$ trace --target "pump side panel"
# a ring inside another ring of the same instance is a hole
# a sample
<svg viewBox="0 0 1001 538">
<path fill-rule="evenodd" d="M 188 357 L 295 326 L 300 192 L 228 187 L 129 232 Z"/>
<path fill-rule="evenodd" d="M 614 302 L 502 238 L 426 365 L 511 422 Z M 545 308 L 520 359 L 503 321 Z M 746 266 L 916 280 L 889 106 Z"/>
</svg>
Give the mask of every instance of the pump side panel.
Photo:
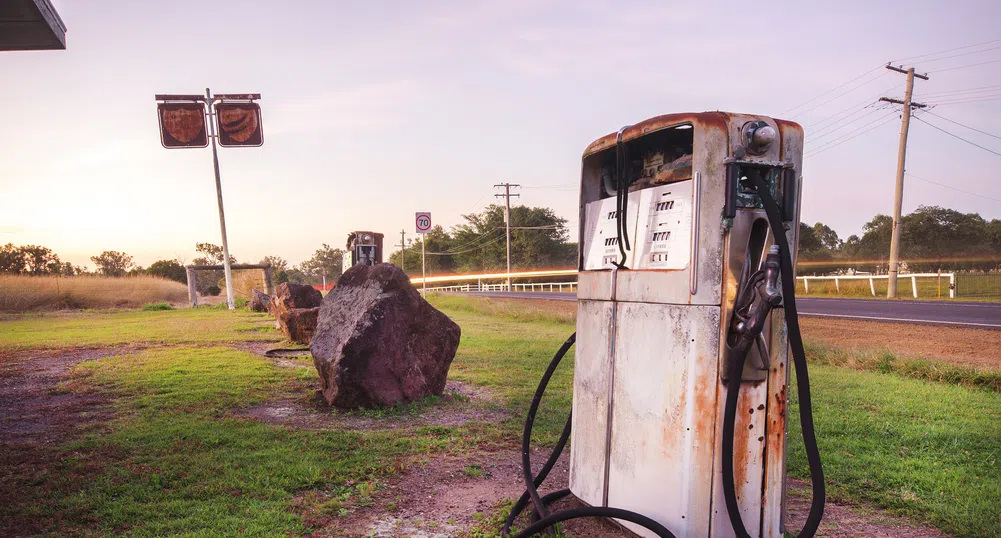
<svg viewBox="0 0 1001 538">
<path fill-rule="evenodd" d="M 712 486 L 714 424 L 720 315 L 719 307 L 700 307 L 639 303 L 619 303 L 615 350 L 611 467 L 609 482 L 609 505 L 638 512 L 659 521 L 679 537 L 706 537 L 709 533 Z M 656 537 L 651 532 L 630 523 L 623 524 L 641 536 Z"/>
<path fill-rule="evenodd" d="M 578 304 L 577 338 L 575 350 L 570 476 L 570 490 L 580 499 L 591 506 L 602 506 L 603 500 L 604 470 L 609 380 L 610 376 L 609 339 L 612 320 L 612 302 L 580 300 Z"/>
</svg>

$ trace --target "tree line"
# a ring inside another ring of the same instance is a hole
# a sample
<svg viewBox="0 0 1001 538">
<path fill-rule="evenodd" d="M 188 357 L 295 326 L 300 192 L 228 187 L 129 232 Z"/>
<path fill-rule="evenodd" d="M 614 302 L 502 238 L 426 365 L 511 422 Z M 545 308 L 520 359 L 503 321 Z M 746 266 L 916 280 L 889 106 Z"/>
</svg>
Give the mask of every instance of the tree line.
<svg viewBox="0 0 1001 538">
<path fill-rule="evenodd" d="M 404 251 L 398 250 L 392 253 L 387 260 L 397 266 L 404 265 L 408 274 L 417 275 L 421 273 L 421 244 L 425 241 L 427 273 L 434 274 L 501 271 L 506 269 L 505 210 L 503 206 L 492 204 L 483 211 L 462 216 L 464 222 L 447 230 L 437 225 L 426 235 L 410 242 Z M 577 243 L 569 241 L 568 219 L 557 216 L 551 208 L 516 206 L 511 208 L 511 259 L 512 269 L 576 268 L 577 264 Z"/>
<path fill-rule="evenodd" d="M 1001 219 L 987 220 L 975 213 L 965 213 L 937 206 L 922 206 L 901 218 L 900 258 L 909 272 L 934 272 L 938 270 L 1001 271 Z M 819 222 L 811 226 L 800 222 L 800 232 L 798 270 L 801 274 L 864 272 L 884 274 L 888 271 L 890 246 L 893 224 L 891 216 L 879 214 L 863 226 L 862 236 L 852 235 L 843 241 L 834 230 Z"/>
<path fill-rule="evenodd" d="M 986 220 L 976 213 L 965 213 L 936 206 L 923 206 L 902 217 L 901 260 L 910 272 L 933 272 L 939 270 L 1001 271 L 1001 219 Z M 494 204 L 479 213 L 463 215 L 463 223 L 448 230 L 436 225 L 430 233 L 409 242 L 405 249 L 392 252 L 385 261 L 404 267 L 413 276 L 421 273 L 421 242 L 425 242 L 428 274 L 504 271 L 506 267 L 506 253 L 504 207 Z M 852 235 L 843 240 L 828 225 L 800 223 L 798 271 L 803 274 L 866 272 L 880 274 L 887 273 L 892 221 L 890 216 L 878 214 L 863 226 L 862 236 Z M 63 261 L 47 246 L 7 244 L 0 247 L 0 273 L 12 274 L 73 276 L 87 274 L 110 276 L 149 275 L 187 283 L 186 270 L 181 260 L 159 260 L 145 267 L 135 264 L 132 256 L 120 251 L 105 251 L 90 258 L 96 267 L 94 271 Z M 566 218 L 558 217 L 551 208 L 518 206 L 511 208 L 511 269 L 574 268 L 577 264 L 577 242 L 571 242 Z M 289 282 L 314 285 L 335 282 L 341 274 L 344 250 L 324 243 L 311 257 L 296 266 L 277 255 L 266 256 L 258 262 L 273 266 L 276 283 Z M 211 243 L 196 243 L 197 257 L 191 262 L 201 265 L 222 265 L 222 247 Z M 199 271 L 196 286 L 200 293 L 219 293 L 223 271 Z M 230 255 L 231 263 L 237 263 L 236 256 Z"/>
</svg>

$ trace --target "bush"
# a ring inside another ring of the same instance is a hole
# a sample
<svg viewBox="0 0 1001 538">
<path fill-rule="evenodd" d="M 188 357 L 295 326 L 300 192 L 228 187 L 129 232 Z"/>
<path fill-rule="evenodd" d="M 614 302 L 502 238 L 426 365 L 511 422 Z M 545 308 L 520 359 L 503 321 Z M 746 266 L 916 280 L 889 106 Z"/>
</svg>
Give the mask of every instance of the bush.
<svg viewBox="0 0 1001 538">
<path fill-rule="evenodd" d="M 146 274 L 159 277 L 164 278 L 178 282 L 182 284 L 187 284 L 187 276 L 186 269 L 178 262 L 174 260 L 159 260 L 150 265 L 146 270 Z"/>
<path fill-rule="evenodd" d="M 221 294 L 221 290 L 219 286 L 213 285 L 206 288 L 206 294 L 212 296 L 218 296 Z"/>
<path fill-rule="evenodd" d="M 142 306 L 142 311 L 161 311 L 174 310 L 173 306 L 166 302 L 157 302 L 155 303 L 148 303 Z"/>
</svg>

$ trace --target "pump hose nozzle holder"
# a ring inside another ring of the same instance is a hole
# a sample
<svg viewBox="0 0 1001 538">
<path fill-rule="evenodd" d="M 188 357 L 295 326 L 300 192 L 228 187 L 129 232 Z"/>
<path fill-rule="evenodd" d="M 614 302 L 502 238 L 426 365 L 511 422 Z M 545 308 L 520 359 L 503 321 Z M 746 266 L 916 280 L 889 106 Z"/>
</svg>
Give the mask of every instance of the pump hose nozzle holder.
<svg viewBox="0 0 1001 538">
<path fill-rule="evenodd" d="M 726 361 L 722 379 L 727 382 L 732 372 L 732 363 L 740 358 L 749 356 L 752 345 L 757 347 L 757 351 L 755 369 L 767 371 L 770 367 L 769 354 L 763 335 L 763 330 L 772 310 L 782 303 L 782 294 L 779 288 L 780 264 L 779 250 L 777 245 L 772 245 L 761 269 L 748 277 L 742 279 L 735 302 L 726 345 Z"/>
</svg>

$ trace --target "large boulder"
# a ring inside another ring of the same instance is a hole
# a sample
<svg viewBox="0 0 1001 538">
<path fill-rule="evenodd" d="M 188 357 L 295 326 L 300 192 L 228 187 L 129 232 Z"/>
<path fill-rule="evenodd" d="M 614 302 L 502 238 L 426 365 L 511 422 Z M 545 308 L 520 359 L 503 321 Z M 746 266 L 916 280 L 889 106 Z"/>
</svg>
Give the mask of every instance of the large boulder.
<svg viewBox="0 0 1001 538">
<path fill-rule="evenodd" d="M 253 289 L 250 297 L 247 303 L 248 310 L 256 312 L 263 312 L 267 311 L 271 300 L 270 296 L 256 289 Z"/>
<path fill-rule="evenodd" d="M 321 305 L 323 298 L 322 293 L 311 286 L 286 282 L 278 285 L 275 290 L 274 294 L 271 298 L 268 309 L 269 313 L 277 319 L 284 313 L 292 309 L 303 308 L 315 308 Z"/>
<path fill-rule="evenodd" d="M 322 395 L 328 404 L 344 408 L 387 406 L 443 393 L 449 368 L 459 344 L 460 327 L 422 298 L 403 271 L 389 263 L 371 266 L 356 265 L 343 274 L 335 287 L 323 301 L 315 333 L 310 346 L 316 368 L 323 381 Z"/>
<path fill-rule="evenodd" d="M 279 327 L 289 340 L 296 343 L 306 345 L 310 343 L 316 329 L 320 307 L 312 308 L 293 308 L 281 313 L 278 318 Z"/>
</svg>

